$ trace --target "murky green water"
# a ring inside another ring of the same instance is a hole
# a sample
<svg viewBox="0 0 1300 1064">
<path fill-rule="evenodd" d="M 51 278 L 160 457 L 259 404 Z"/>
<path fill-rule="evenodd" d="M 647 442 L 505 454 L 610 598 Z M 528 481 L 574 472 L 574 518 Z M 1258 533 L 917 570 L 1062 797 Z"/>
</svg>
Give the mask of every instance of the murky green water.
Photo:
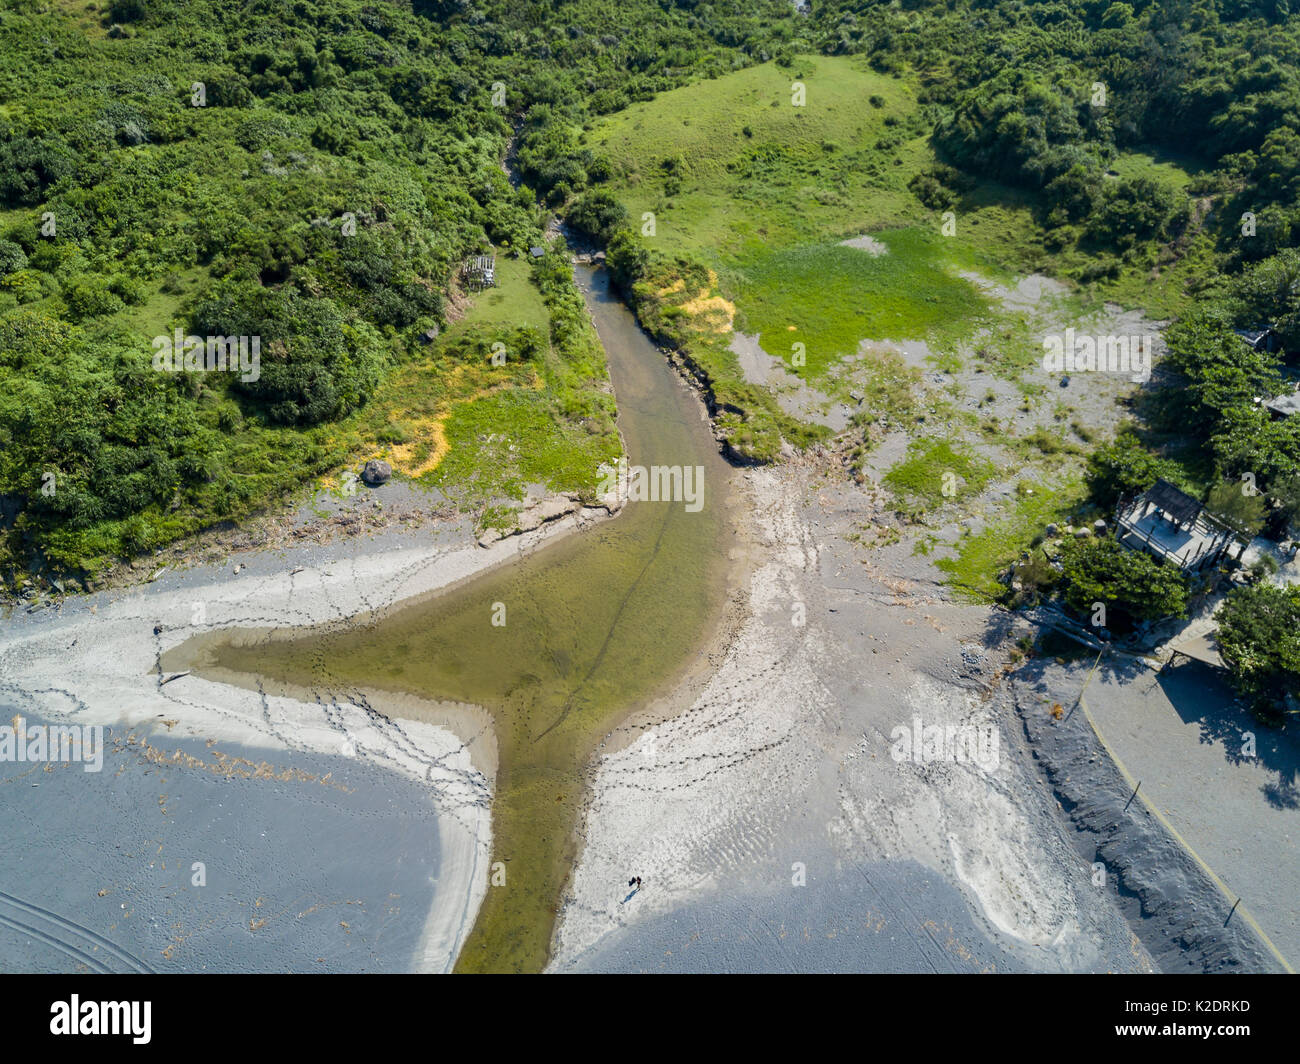
<svg viewBox="0 0 1300 1064">
<path fill-rule="evenodd" d="M 618 517 L 432 597 L 348 629 L 247 646 L 216 646 L 216 665 L 267 680 L 342 692 L 355 688 L 378 689 L 478 704 L 492 713 L 497 733 L 499 762 L 493 812 L 494 860 L 505 864 L 505 886 L 491 886 L 457 966 L 462 970 L 536 971 L 545 964 L 561 892 L 574 858 L 572 839 L 584 788 L 583 771 L 598 744 L 622 716 L 665 688 L 696 661 L 721 616 L 733 532 L 724 508 L 731 471 L 719 455 L 697 403 L 617 299 L 609 292 L 604 272 L 578 274 L 608 356 L 619 405 L 621 427 L 633 466 L 703 466 L 703 508 L 691 513 L 683 502 L 630 502 Z M 503 607 L 505 625 L 493 626 Z"/>
</svg>

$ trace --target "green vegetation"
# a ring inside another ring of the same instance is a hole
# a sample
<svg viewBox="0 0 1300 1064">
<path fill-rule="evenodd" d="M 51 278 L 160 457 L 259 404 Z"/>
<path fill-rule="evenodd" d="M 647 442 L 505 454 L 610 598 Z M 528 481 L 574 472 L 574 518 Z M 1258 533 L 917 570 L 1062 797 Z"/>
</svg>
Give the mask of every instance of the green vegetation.
<svg viewBox="0 0 1300 1064">
<path fill-rule="evenodd" d="M 520 4 L 507 0 L 257 2 L 238 0 L 3 0 L 0 28 L 0 578 L 85 571 L 255 511 L 372 453 L 476 512 L 481 526 L 505 526 L 526 486 L 590 493 L 598 465 L 620 449 L 605 365 L 559 242 L 538 262 L 525 258 L 553 211 L 608 250 L 610 267 L 644 326 L 698 376 L 731 456 L 759 462 L 830 435 L 785 413 L 767 388 L 747 381 L 732 346 L 737 330 L 760 334 L 765 349 L 835 400 L 848 399 L 844 363 L 865 339 L 925 340 L 943 371 L 972 366 L 1014 380 L 1040 356 L 1020 316 L 995 309 L 966 274 L 1002 281 L 1038 268 L 1076 282 L 1078 307 L 1108 299 L 1179 320 L 1168 336 L 1175 383 L 1137 411 L 1142 419 L 1088 459 L 1087 488 L 1101 505 L 1167 476 L 1248 531 L 1269 519 L 1275 531 L 1300 514 L 1300 418 L 1273 420 L 1257 401 L 1284 390 L 1282 359 L 1246 348 L 1232 329 L 1271 322 L 1285 347 L 1300 349 L 1300 23 L 1284 4 L 819 0 L 804 14 L 786 0 Z M 398 640 L 367 628 L 321 655 L 350 689 L 396 644 L 393 686 L 480 702 L 497 714 L 503 764 L 494 832 L 522 888 L 490 893 L 462 966 L 536 968 L 544 962 L 587 757 L 615 714 L 654 688 L 658 659 L 695 651 L 720 579 L 717 528 L 657 524 L 646 511 L 608 533 L 641 539 L 593 568 L 577 541 L 554 554 L 497 643 L 482 639 L 484 607 L 526 570 L 501 571 L 400 622 Z M 940 565 L 965 594 L 1000 596 L 994 576 L 1044 524 L 1081 503 L 1076 444 L 1043 427 L 1014 440 L 991 388 L 978 413 L 914 396 L 919 372 L 889 355 L 862 366 L 847 455 L 858 477 L 879 426 L 927 426 L 884 480 L 914 517 L 974 497 L 1014 458 L 1054 485 L 1019 489 L 1010 513 L 963 537 Z M 1071 608 L 1113 607 L 1119 627 L 1186 609 L 1184 574 L 1106 539 L 1068 542 L 1062 575 L 1035 553 L 1016 568 L 1033 591 L 1061 585 Z M 1250 589 L 1225 608 L 1225 657 L 1252 699 L 1295 690 L 1296 594 Z M 258 337 L 258 374 L 154 369 L 154 338 L 184 334 Z M 465 306 L 458 270 L 469 255 L 495 253 L 500 284 Z M 537 636 L 574 603 L 583 589 L 573 647 Z M 658 578 L 632 565 L 662 539 Z M 1043 395 L 1018 379 L 1027 412 Z M 1231 494 L 1249 478 L 1262 495 Z"/>
<path fill-rule="evenodd" d="M 837 244 L 798 247 L 767 254 L 750 265 L 738 266 L 729 277 L 746 331 L 759 333 L 769 354 L 789 354 L 781 348 L 797 341 L 805 345 L 807 377 L 818 378 L 845 356 L 855 354 L 862 339 L 903 339 L 929 337 L 942 341 L 964 337 L 989 309 L 971 284 L 942 268 L 941 238 L 919 229 L 901 229 L 878 235 L 889 252 L 879 255 Z"/>
<path fill-rule="evenodd" d="M 1273 418 L 1260 400 L 1284 393 L 1283 355 L 1252 348 L 1236 334 L 1221 307 L 1187 313 L 1165 333 L 1169 351 L 1161 366 L 1174 374 L 1171 384 L 1156 390 L 1143 406 L 1144 423 L 1131 426 L 1089 458 L 1089 477 L 1096 502 L 1109 507 L 1118 496 L 1144 490 L 1162 476 L 1208 502 L 1242 535 L 1249 537 L 1271 522 L 1271 531 L 1281 533 L 1293 514 L 1291 502 L 1300 472 L 1300 418 Z"/>
<path fill-rule="evenodd" d="M 378 9 L 350 0 L 271 10 L 220 0 L 193 12 L 172 0 L 95 5 L 9 0 L 0 18 L 7 53 L 0 79 L 0 317 L 12 319 L 0 393 L 30 392 L 38 410 L 68 395 L 91 434 L 136 453 L 106 468 L 87 457 L 93 437 L 36 428 L 11 399 L 0 405 L 0 490 L 7 515 L 0 567 L 8 576 L 34 555 L 59 568 L 87 568 L 261 506 L 294 485 L 357 457 L 347 419 L 360 415 L 421 352 L 416 336 L 450 323 L 446 298 L 463 257 L 494 245 L 500 261 L 540 240 L 537 198 L 610 247 L 638 310 L 706 378 L 722 432 L 737 456 L 771 460 L 782 442 L 817 439 L 744 381 L 723 333 L 691 324 L 696 299 L 662 296 L 697 263 L 718 275 L 708 292 L 732 305 L 733 320 L 785 353 L 791 325 L 807 353 L 795 372 L 817 377 L 867 334 L 947 341 L 970 334 L 985 308 L 957 271 L 974 268 L 991 275 L 1051 264 L 1102 296 L 1178 313 L 1190 297 L 1220 305 L 1232 325 L 1271 320 L 1290 343 L 1296 339 L 1300 171 L 1294 19 L 1214 1 L 1193 10 L 1117 5 L 899 7 L 832 0 L 803 15 L 784 2 L 667 7 L 638 0 L 613 10 L 583 2 L 554 11 L 491 2 L 476 8 L 424 1 Z M 186 371 L 156 386 L 134 387 L 152 337 L 190 331 L 265 329 L 264 372 L 256 382 Z M 68 364 L 57 374 L 31 365 L 32 336 L 70 326 Z M 578 442 L 566 397 L 547 408 L 556 447 Z M 837 243 L 870 231 L 891 249 L 878 259 Z M 510 155 L 527 185 L 514 189 L 499 166 Z M 957 231 L 941 239 L 938 213 L 952 210 Z"/>
<path fill-rule="evenodd" d="M 1091 616 L 1097 602 L 1103 604 L 1108 612 L 1106 627 L 1119 630 L 1140 621 L 1184 615 L 1190 588 L 1186 574 L 1174 566 L 1163 564 L 1144 552 L 1126 549 L 1111 537 L 1090 538 L 1068 541 L 1063 550 L 1064 597 L 1067 604 L 1080 614 Z"/>
<path fill-rule="evenodd" d="M 647 246 L 670 256 L 687 255 L 707 262 L 752 260 L 767 250 L 839 239 L 922 215 L 906 186 L 906 177 L 928 154 L 913 90 L 904 82 L 871 71 L 860 59 L 800 57 L 792 66 L 769 63 L 669 92 L 598 122 L 587 141 L 611 162 L 610 186 L 626 206 L 640 237 L 644 211 L 655 213 L 655 234 L 644 238 Z M 803 106 L 793 104 L 792 86 L 797 80 L 806 87 Z M 891 160 L 902 151 L 907 164 L 896 168 Z M 880 107 L 866 104 L 871 95 L 881 100 Z"/>
<path fill-rule="evenodd" d="M 1229 482 L 1224 482 L 1211 489 L 1206 501 L 1207 510 L 1243 538 L 1249 540 L 1261 531 L 1266 521 L 1267 504 L 1264 495 L 1249 489 L 1249 485 Z"/>
<path fill-rule="evenodd" d="M 805 343 L 807 362 L 791 370 L 815 378 L 864 337 L 933 336 L 938 321 L 950 337 L 970 334 L 977 311 L 953 274 L 975 267 L 990 275 L 1045 267 L 1079 283 L 1089 300 L 1112 299 L 1174 317 L 1195 303 L 1223 304 L 1233 324 L 1272 320 L 1292 340 L 1299 296 L 1291 249 L 1300 233 L 1300 138 L 1293 121 L 1300 90 L 1293 63 L 1298 28 L 1281 14 L 1210 3 L 1193 10 L 1121 5 L 922 5 L 921 9 L 840 1 L 817 6 L 774 62 L 677 89 L 597 121 L 583 142 L 607 167 L 609 184 L 631 223 L 613 238 L 628 288 L 649 275 L 664 290 L 680 261 L 699 262 L 717 272 L 719 295 L 735 304 L 737 327 L 761 332 L 768 353 L 787 359 L 790 344 Z M 936 233 L 947 210 L 955 231 L 907 261 L 907 276 L 927 278 L 913 290 L 893 285 L 886 261 L 867 262 L 844 255 L 839 240 L 869 232 L 894 249 L 893 231 Z M 1025 364 L 1024 345 L 1001 329 L 983 361 L 1006 369 Z M 767 443 L 753 457 L 771 457 L 780 428 L 756 403 L 739 418 Z M 734 377 L 724 355 L 691 359 L 706 371 Z M 598 229 L 617 227 L 617 211 L 610 207 Z M 918 305 L 918 288 L 934 299 L 931 307 Z M 643 293 L 637 308 L 657 309 Z"/>
<path fill-rule="evenodd" d="M 1300 587 L 1280 588 L 1270 584 L 1262 583 L 1235 589 L 1229 593 L 1217 616 L 1218 624 L 1216 638 L 1222 658 L 1229 668 L 1234 684 L 1252 703 L 1256 710 L 1278 719 L 1285 710 L 1294 714 L 1300 693 Z"/>
<path fill-rule="evenodd" d="M 610 159 L 610 187 L 631 223 L 609 239 L 610 262 L 645 326 L 676 347 L 703 375 L 724 414 L 718 422 L 733 453 L 745 458 L 771 461 L 784 438 L 797 445 L 820 434 L 791 422 L 761 390 L 745 384 L 729 341 L 732 328 L 759 334 L 765 351 L 786 359 L 792 372 L 843 398 L 844 389 L 830 371 L 864 339 L 928 337 L 943 345 L 967 336 L 988 314 L 987 303 L 956 269 L 978 263 L 996 272 L 994 261 L 916 225 L 928 215 L 907 189 L 907 178 L 933 159 L 912 87 L 849 59 L 802 57 L 785 65 L 770 63 L 668 93 L 599 122 L 587 142 Z M 727 305 L 727 320 L 693 321 L 721 303 Z M 843 246 L 869 230 L 877 235 L 871 248 Z M 806 89 L 802 104 L 793 103 L 792 87 L 797 80 Z"/>
<path fill-rule="evenodd" d="M 885 483 L 917 508 L 927 510 L 937 509 L 947 501 L 957 500 L 978 493 L 997 471 L 993 463 L 977 455 L 959 453 L 948 440 L 920 439 L 910 445 L 908 458 L 889 471 L 884 478 Z"/>
<path fill-rule="evenodd" d="M 1171 460 L 1159 457 L 1144 447 L 1134 426 L 1130 424 L 1122 427 L 1111 442 L 1102 445 L 1090 454 L 1088 460 L 1087 479 L 1092 496 L 1099 505 L 1106 508 L 1112 507 L 1120 498 L 1140 493 L 1148 489 L 1159 479 L 1163 478 L 1196 495 L 1195 490 L 1186 482 L 1181 465 Z"/>
<path fill-rule="evenodd" d="M 1011 513 L 980 531 L 962 537 L 954 547 L 954 557 L 936 560 L 936 567 L 949 575 L 949 583 L 959 596 L 975 601 L 990 602 L 1005 598 L 1008 590 L 996 577 L 1022 553 L 1026 543 L 1034 542 L 1029 568 L 1017 564 L 1013 575 L 1031 589 L 1047 588 L 1056 582 L 1057 572 L 1048 564 L 1036 546 L 1041 539 L 1042 530 L 1048 523 L 1061 520 L 1083 498 L 1083 486 L 1077 477 L 1063 479 L 1050 489 L 1040 484 L 1026 485 L 1030 491 L 1018 490 Z"/>
<path fill-rule="evenodd" d="M 684 11 L 639 2 L 616 12 L 590 5 L 550 13 L 497 2 L 480 11 L 425 1 L 376 7 L 353 0 L 269 6 L 218 0 L 197 8 L 172 0 L 96 3 L 7 0 L 0 14 L 0 398 L 0 579 L 89 572 L 227 519 L 237 519 L 380 449 L 408 475 L 429 476 L 445 458 L 451 463 L 440 479 L 472 506 L 534 478 L 568 491 L 587 487 L 592 457 L 612 451 L 612 406 L 598 352 L 574 317 L 541 313 L 539 293 L 511 256 L 543 241 L 537 196 L 558 205 L 608 175 L 608 167 L 575 145 L 582 114 L 612 110 L 701 76 L 753 62 L 785 36 L 795 17 L 783 4 L 718 5 L 708 27 Z M 458 309 L 457 274 L 465 257 L 494 248 L 504 286 L 470 310 L 470 326 L 511 304 L 549 342 L 527 365 L 483 368 L 420 338 L 434 326 L 448 334 Z M 258 336 L 261 366 L 256 380 L 221 371 L 156 372 L 152 338 L 185 335 Z M 511 471 L 509 453 L 478 446 L 478 428 L 492 414 L 526 459 Z M 513 188 L 501 166 L 513 143 L 526 186 Z M 507 87 L 504 107 L 492 99 L 497 82 Z"/>
</svg>

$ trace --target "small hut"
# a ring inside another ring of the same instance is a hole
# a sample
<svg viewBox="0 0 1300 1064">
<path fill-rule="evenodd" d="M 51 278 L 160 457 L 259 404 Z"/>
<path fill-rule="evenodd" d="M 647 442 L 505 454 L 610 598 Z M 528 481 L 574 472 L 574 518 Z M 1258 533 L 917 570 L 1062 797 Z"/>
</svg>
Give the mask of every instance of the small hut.
<svg viewBox="0 0 1300 1064">
<path fill-rule="evenodd" d="M 481 255 L 470 258 L 462 269 L 462 275 L 468 288 L 477 290 L 495 286 L 495 257 L 491 255 Z"/>
<path fill-rule="evenodd" d="M 1273 419 L 1284 419 L 1300 414 L 1300 390 L 1296 390 L 1267 401 L 1263 404 Z"/>
<path fill-rule="evenodd" d="M 1246 329 L 1239 329 L 1235 330 L 1240 339 L 1254 350 L 1269 353 L 1277 353 L 1281 347 L 1278 335 L 1272 326 L 1264 325 L 1257 325 Z"/>
<path fill-rule="evenodd" d="M 1171 561 L 1185 571 L 1198 570 L 1219 560 L 1238 539 L 1231 529 L 1209 513 L 1202 504 L 1164 479 L 1159 479 L 1151 488 L 1133 498 L 1123 500 L 1117 510 L 1117 539 L 1130 548 L 1142 549 L 1162 560 Z"/>
</svg>

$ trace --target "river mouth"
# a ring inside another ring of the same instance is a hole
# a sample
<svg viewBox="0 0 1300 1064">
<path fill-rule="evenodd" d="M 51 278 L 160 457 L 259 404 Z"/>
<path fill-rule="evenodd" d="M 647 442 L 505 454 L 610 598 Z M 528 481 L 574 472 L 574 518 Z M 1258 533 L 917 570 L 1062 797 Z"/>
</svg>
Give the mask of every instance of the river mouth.
<svg viewBox="0 0 1300 1064">
<path fill-rule="evenodd" d="M 741 539 L 729 501 L 735 472 L 720 455 L 698 397 L 681 380 L 610 289 L 607 274 L 578 268 L 576 276 L 607 354 L 630 468 L 690 470 L 703 488 L 699 495 L 639 502 L 636 488 L 618 516 L 446 588 L 340 624 L 294 630 L 231 629 L 190 641 L 167 654 L 166 668 L 185 666 L 210 679 L 316 700 L 374 692 L 367 704 L 386 715 L 445 724 L 469 744 L 477 767 L 494 777 L 492 873 L 476 924 L 459 955 L 458 971 L 538 971 L 545 965 L 564 885 L 576 855 L 575 835 L 586 790 L 584 771 L 596 749 L 615 727 L 700 667 L 723 617 Z"/>
</svg>

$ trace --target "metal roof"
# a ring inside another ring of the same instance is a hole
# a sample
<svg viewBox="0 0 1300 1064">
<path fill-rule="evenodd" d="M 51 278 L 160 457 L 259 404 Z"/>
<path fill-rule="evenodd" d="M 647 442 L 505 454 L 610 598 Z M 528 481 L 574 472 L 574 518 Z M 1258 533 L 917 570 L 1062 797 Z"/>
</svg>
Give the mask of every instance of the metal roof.
<svg viewBox="0 0 1300 1064">
<path fill-rule="evenodd" d="M 1157 480 L 1155 484 L 1140 497 L 1180 523 L 1193 521 L 1203 510 L 1202 504 L 1163 478 Z"/>
<path fill-rule="evenodd" d="M 1300 412 L 1300 391 L 1278 397 L 1269 401 L 1264 404 L 1268 410 L 1280 416 L 1287 417 Z"/>
</svg>

